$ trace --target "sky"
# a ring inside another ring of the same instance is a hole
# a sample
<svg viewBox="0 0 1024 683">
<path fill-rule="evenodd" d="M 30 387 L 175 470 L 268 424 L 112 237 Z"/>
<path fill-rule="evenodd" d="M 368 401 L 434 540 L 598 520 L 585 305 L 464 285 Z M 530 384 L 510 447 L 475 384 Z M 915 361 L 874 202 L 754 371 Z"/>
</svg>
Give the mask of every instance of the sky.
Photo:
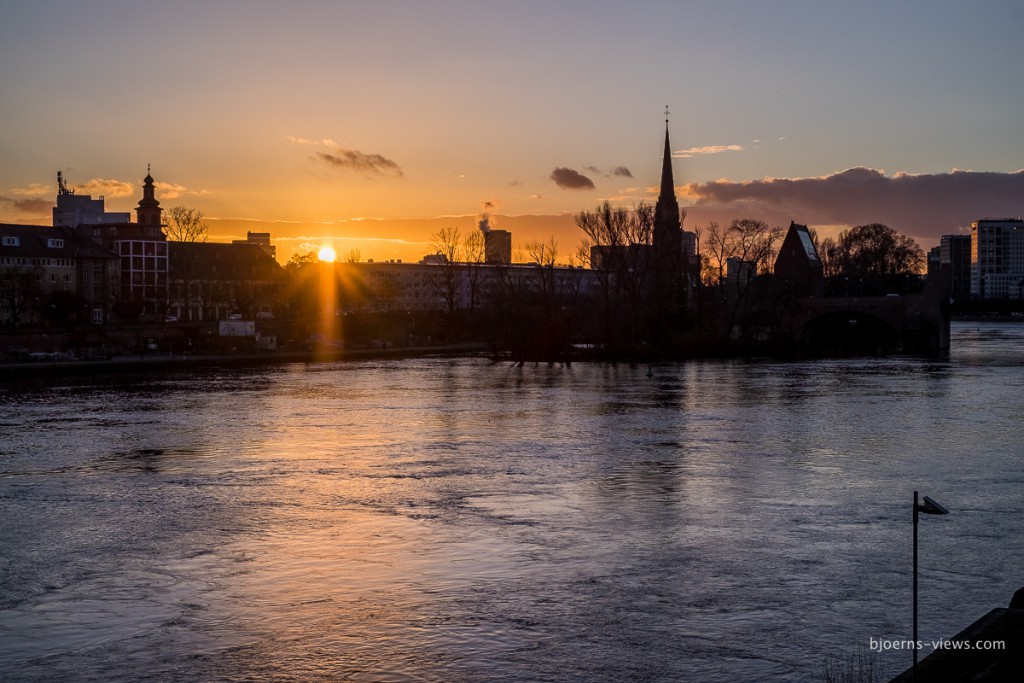
<svg viewBox="0 0 1024 683">
<path fill-rule="evenodd" d="M 430 251 L 431 234 L 449 225 L 469 233 L 485 211 L 495 227 L 512 229 L 515 245 L 554 234 L 565 257 L 582 237 L 572 215 L 607 200 L 626 206 L 656 199 L 668 105 L 676 187 L 687 229 L 748 216 L 786 227 L 791 219 L 827 233 L 878 221 L 917 239 L 925 249 L 983 217 L 1024 216 L 1024 4 L 1020 0 L 924 1 L 765 0 L 588 2 L 569 0 L 466 1 L 194 2 L 0 0 L 0 222 L 49 225 L 59 170 L 77 192 L 104 197 L 109 211 L 131 211 L 141 197 L 141 182 L 150 164 L 162 206 L 198 207 L 207 217 L 216 242 L 244 237 L 246 230 L 271 232 L 281 260 L 328 242 L 366 258 L 417 259 Z"/>
</svg>

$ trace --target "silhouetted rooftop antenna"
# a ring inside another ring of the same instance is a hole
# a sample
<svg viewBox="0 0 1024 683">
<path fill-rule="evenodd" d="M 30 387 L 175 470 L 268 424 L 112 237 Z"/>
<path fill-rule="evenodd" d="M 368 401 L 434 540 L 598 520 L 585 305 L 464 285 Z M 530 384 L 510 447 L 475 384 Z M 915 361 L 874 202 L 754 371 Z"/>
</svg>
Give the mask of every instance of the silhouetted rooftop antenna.
<svg viewBox="0 0 1024 683">
<path fill-rule="evenodd" d="M 58 195 L 73 195 L 75 190 L 68 188 L 64 179 L 61 171 L 57 172 L 58 191 Z"/>
</svg>

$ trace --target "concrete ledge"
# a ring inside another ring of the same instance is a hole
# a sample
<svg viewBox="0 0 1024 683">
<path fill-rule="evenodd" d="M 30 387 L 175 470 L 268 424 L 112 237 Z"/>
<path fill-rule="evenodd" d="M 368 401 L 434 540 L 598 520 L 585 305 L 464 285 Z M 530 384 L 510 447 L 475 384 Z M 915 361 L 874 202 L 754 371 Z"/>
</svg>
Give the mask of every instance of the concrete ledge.
<svg viewBox="0 0 1024 683">
<path fill-rule="evenodd" d="M 1024 600 L 1024 589 L 1020 589 L 1015 595 L 1010 608 L 997 608 L 990 611 L 950 639 L 951 647 L 934 651 L 918 663 L 917 683 L 991 683 L 1007 681 L 1024 681 Z M 891 683 L 908 683 L 915 681 L 911 667 L 891 681 Z M 977 644 L 1000 641 L 1005 645 L 1000 649 L 978 649 Z M 958 643 L 961 649 L 955 649 Z"/>
</svg>

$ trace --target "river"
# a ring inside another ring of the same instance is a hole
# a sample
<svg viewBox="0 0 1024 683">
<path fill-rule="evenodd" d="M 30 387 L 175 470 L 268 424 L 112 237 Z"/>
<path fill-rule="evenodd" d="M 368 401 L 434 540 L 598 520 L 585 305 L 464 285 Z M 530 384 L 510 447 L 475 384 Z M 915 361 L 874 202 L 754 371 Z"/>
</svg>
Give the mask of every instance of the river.
<svg viewBox="0 0 1024 683">
<path fill-rule="evenodd" d="M 650 366 L 584 364 L 515 366 L 478 359 L 411 359 L 0 383 L 0 679 L 7 681 L 821 681 L 825 658 L 864 652 L 871 638 L 911 638 L 911 505 L 915 488 L 951 509 L 948 516 L 923 516 L 920 529 L 921 639 L 949 637 L 1024 586 L 1024 474 L 1020 456 L 1024 422 L 1024 324 L 955 323 L 950 359 L 856 359 L 807 362 L 693 362 Z M 876 663 L 893 675 L 909 665 L 909 652 L 881 655 Z"/>
</svg>

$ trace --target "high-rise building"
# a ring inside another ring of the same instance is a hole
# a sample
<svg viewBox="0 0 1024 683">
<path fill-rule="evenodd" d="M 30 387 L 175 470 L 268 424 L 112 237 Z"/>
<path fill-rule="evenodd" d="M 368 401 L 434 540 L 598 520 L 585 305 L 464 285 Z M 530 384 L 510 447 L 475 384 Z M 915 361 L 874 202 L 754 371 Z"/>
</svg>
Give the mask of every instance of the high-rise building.
<svg viewBox="0 0 1024 683">
<path fill-rule="evenodd" d="M 484 232 L 485 246 L 485 263 L 494 265 L 505 264 L 510 264 L 512 260 L 512 247 L 511 232 L 504 230 L 491 229 Z"/>
<path fill-rule="evenodd" d="M 1020 299 L 1024 293 L 1024 221 L 1020 218 L 981 219 L 972 223 L 971 244 L 971 268 L 970 291 L 972 299 L 988 300 L 1005 299 Z"/>
<path fill-rule="evenodd" d="M 950 296 L 954 302 L 962 302 L 969 301 L 971 297 L 972 251 L 972 235 L 945 235 L 940 238 L 939 255 L 939 267 L 945 266 L 949 268 L 949 276 Z"/>
</svg>

